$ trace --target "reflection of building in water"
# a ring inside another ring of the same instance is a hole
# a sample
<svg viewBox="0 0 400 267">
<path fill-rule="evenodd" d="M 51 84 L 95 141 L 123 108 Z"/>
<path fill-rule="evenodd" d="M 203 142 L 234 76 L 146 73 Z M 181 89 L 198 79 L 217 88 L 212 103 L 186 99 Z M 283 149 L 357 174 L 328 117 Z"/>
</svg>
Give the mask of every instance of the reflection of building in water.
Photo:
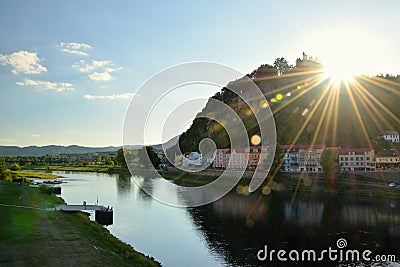
<svg viewBox="0 0 400 267">
<path fill-rule="evenodd" d="M 320 202 L 313 203 L 303 202 L 305 201 L 301 201 L 291 204 L 290 202 L 286 202 L 284 206 L 285 216 L 286 219 L 291 222 L 302 226 L 307 225 L 316 225 L 321 223 L 322 218 L 324 210 L 324 203 Z"/>
<path fill-rule="evenodd" d="M 385 223 L 396 224 L 400 224 L 400 215 L 392 210 L 387 211 L 383 211 L 379 209 L 373 209 L 369 207 L 363 206 L 356 206 L 346 206 L 342 208 L 340 215 L 343 220 L 350 224 L 355 225 L 364 224 L 369 226 L 373 226 Z"/>
<path fill-rule="evenodd" d="M 362 206 L 344 206 L 341 211 L 340 214 L 341 218 L 348 223 L 354 225 L 364 224 L 370 226 L 375 226 L 377 222 L 377 220 L 376 213 L 370 208 Z"/>
<path fill-rule="evenodd" d="M 245 196 L 233 193 L 228 195 L 213 203 L 213 208 L 216 213 L 222 215 L 231 215 L 235 217 L 241 217 L 244 219 L 250 218 L 254 221 L 261 221 L 265 220 L 266 212 L 268 209 L 268 205 L 265 201 L 258 201 L 261 200 L 252 196 Z"/>
<path fill-rule="evenodd" d="M 376 214 L 378 222 L 382 223 L 385 222 L 390 222 L 391 224 L 395 224 L 400 225 L 400 215 L 398 214 L 393 213 L 383 212 L 378 211 Z"/>
</svg>

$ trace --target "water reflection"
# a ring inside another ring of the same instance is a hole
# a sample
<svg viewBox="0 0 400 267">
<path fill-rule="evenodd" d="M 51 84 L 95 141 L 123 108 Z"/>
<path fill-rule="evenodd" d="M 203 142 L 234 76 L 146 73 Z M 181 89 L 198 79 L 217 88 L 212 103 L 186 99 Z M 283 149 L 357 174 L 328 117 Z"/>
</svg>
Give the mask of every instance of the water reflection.
<svg viewBox="0 0 400 267">
<path fill-rule="evenodd" d="M 131 175 L 125 174 L 117 174 L 116 176 L 116 180 L 117 190 L 118 194 L 129 194 L 131 191 Z"/>
<path fill-rule="evenodd" d="M 287 202 L 284 203 L 285 218 L 286 220 L 301 226 L 312 225 L 319 225 L 321 222 L 324 210 L 324 203 L 319 202 L 313 203 L 309 203 L 304 201 L 300 201 L 295 203 Z"/>
<path fill-rule="evenodd" d="M 369 249 L 375 253 L 391 253 L 400 257 L 400 215 L 400 210 L 387 203 L 394 200 L 381 200 L 377 202 L 372 199 L 366 200 L 349 197 L 319 194 L 312 195 L 308 194 L 299 195 L 295 201 L 291 203 L 291 193 L 274 193 L 268 196 L 258 194 L 247 196 L 231 193 L 215 203 L 202 207 L 188 210 L 198 230 L 204 235 L 211 250 L 218 251 L 231 266 L 259 266 L 263 264 L 256 259 L 257 251 L 265 246 L 275 249 L 301 249 L 312 248 L 318 250 L 333 246 L 339 237 L 347 238 L 350 248 Z M 275 262 L 271 266 L 286 266 L 287 264 Z M 304 265 L 310 266 L 309 262 Z"/>
<path fill-rule="evenodd" d="M 330 246 L 334 247 L 338 238 L 346 238 L 350 248 L 369 249 L 377 254 L 396 254 L 400 259 L 400 199 L 364 198 L 318 193 L 300 193 L 293 202 L 291 192 L 273 192 L 266 196 L 257 192 L 248 196 L 234 192 L 213 203 L 201 207 L 184 209 L 164 205 L 156 201 L 137 186 L 136 182 L 150 192 L 163 193 L 168 182 L 162 179 L 156 179 L 150 175 L 144 176 L 137 176 L 135 180 L 131 177 L 103 174 L 77 173 L 65 174 L 67 183 L 61 184 L 64 199 L 70 203 L 81 203 L 83 199 L 94 204 L 98 196 L 100 203 L 114 207 L 114 225 L 108 227 L 117 237 L 129 243 L 141 252 L 153 256 L 165 266 L 261 266 L 268 264 L 258 262 L 256 253 L 266 245 L 274 249 L 324 249 Z M 168 198 L 184 201 L 189 198 L 202 198 L 202 195 L 182 196 L 180 191 Z M 275 262 L 267 266 L 287 266 L 288 264 Z"/>
</svg>

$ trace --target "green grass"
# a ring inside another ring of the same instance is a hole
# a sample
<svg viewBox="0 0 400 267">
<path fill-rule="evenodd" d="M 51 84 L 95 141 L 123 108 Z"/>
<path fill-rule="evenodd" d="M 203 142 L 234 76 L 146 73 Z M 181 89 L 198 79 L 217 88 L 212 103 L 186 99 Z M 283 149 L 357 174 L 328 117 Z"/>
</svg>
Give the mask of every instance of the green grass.
<svg viewBox="0 0 400 267">
<path fill-rule="evenodd" d="M 57 204 L 63 203 L 62 199 L 52 195 L 43 194 L 38 190 L 30 187 L 26 184 L 21 184 L 5 182 L 0 182 L 0 203 L 4 204 L 31 207 L 31 208 L 0 206 L 0 266 L 131 266 L 158 266 L 158 263 L 136 251 L 130 246 L 122 242 L 110 234 L 108 230 L 97 223 L 89 220 L 86 214 L 81 212 L 73 213 L 47 211 L 39 209 L 53 207 Z"/>
<path fill-rule="evenodd" d="M 27 178 L 32 178 L 49 179 L 53 179 L 62 178 L 62 176 L 52 174 L 48 173 L 33 172 L 23 171 L 13 171 L 18 177 Z"/>
<path fill-rule="evenodd" d="M 121 168 L 117 166 L 93 166 L 89 165 L 91 166 L 50 166 L 49 169 L 51 171 L 69 171 L 86 172 L 90 172 L 109 173 L 116 173 L 121 171 Z M 41 166 L 29 166 L 22 169 L 27 170 L 45 170 L 45 167 Z"/>
</svg>

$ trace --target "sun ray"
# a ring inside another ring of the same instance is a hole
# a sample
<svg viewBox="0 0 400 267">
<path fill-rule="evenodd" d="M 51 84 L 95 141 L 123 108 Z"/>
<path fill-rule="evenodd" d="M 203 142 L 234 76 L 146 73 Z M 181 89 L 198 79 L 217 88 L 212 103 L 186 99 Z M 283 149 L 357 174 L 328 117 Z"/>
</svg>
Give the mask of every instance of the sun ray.
<svg viewBox="0 0 400 267">
<path fill-rule="evenodd" d="M 311 119 L 321 103 L 325 96 L 328 92 L 328 90 L 325 90 L 321 95 L 318 100 L 314 107 L 310 112 L 310 113 L 306 119 L 303 123 L 296 135 L 289 146 L 289 149 L 292 149 L 294 145 L 297 141 L 298 139 L 301 135 Z M 282 158 L 278 164 L 278 165 L 268 180 L 267 185 L 270 186 L 273 181 L 274 178 L 281 167 L 284 161 L 284 158 Z"/>
<path fill-rule="evenodd" d="M 306 82 L 310 80 L 316 80 L 321 75 L 316 75 L 309 77 L 305 77 L 305 78 L 294 82 L 276 89 L 273 90 L 263 94 L 266 96 L 275 94 L 289 88 L 293 88 L 293 87 Z M 298 90 L 297 88 L 294 89 L 289 92 L 292 93 L 292 94 Z"/>
<path fill-rule="evenodd" d="M 364 94 L 368 95 L 370 99 L 371 99 L 380 107 L 392 118 L 396 121 L 396 123 L 400 124 L 400 119 L 394 114 L 386 107 L 374 96 L 367 90 L 362 86 L 355 80 L 354 83 L 359 85 L 359 87 L 358 88 L 363 91 Z"/>
<path fill-rule="evenodd" d="M 277 108 L 273 110 L 273 114 L 275 114 L 295 101 L 300 98 L 305 94 L 309 92 L 310 91 L 315 88 L 325 80 L 320 79 L 322 80 L 317 80 L 313 83 L 309 85 L 310 86 L 304 89 L 298 94 L 292 98 L 287 102 L 283 103 L 282 105 Z"/>
<path fill-rule="evenodd" d="M 312 74 L 318 74 L 316 75 L 323 73 L 322 69 L 312 69 L 314 70 L 303 71 L 299 71 L 287 73 L 285 73 L 279 76 L 278 75 L 268 76 L 257 78 L 253 79 L 254 82 L 264 81 L 269 80 L 292 77 L 300 76 Z"/>
<path fill-rule="evenodd" d="M 385 83 L 396 86 L 400 88 L 400 83 L 396 82 L 381 78 L 382 77 L 377 77 L 367 78 L 362 76 L 359 78 L 362 78 L 368 82 L 374 83 L 374 84 L 390 91 L 397 94 L 400 94 L 400 91 L 383 85 L 384 84 L 380 84 L 380 82 L 383 83 Z"/>
<path fill-rule="evenodd" d="M 286 102 L 277 108 L 273 110 L 272 111 L 273 114 L 275 114 L 282 109 L 295 101 L 305 94 L 309 92 L 313 89 L 317 87 L 319 84 L 323 82 L 323 80 L 317 80 L 313 83 L 312 83 L 305 88 L 297 95 L 287 102 Z M 269 116 L 264 118 L 261 121 L 257 122 L 255 122 L 251 125 L 249 126 L 252 130 L 255 126 L 256 128 L 258 124 L 263 122 L 269 119 L 271 117 Z M 295 91 L 299 89 L 296 89 L 292 91 Z"/>
<path fill-rule="evenodd" d="M 357 119 L 360 125 L 365 138 L 367 140 L 369 147 L 373 147 L 368 135 L 364 122 L 359 111 L 359 109 L 353 95 L 352 90 L 349 85 L 348 83 L 344 83 L 347 90 L 346 90 L 349 96 L 351 102 L 353 106 L 354 110 L 356 114 Z"/>
<path fill-rule="evenodd" d="M 294 88 L 292 87 L 296 86 L 296 88 L 289 91 L 292 95 L 293 94 L 297 91 L 298 91 L 297 87 L 299 84 L 303 84 L 313 80 L 320 80 L 322 75 L 319 72 L 319 74 L 311 76 L 312 77 L 306 77 L 302 79 L 289 84 L 275 89 L 270 91 L 266 92 L 263 93 L 265 97 L 271 95 L 282 92 L 283 91 L 289 88 Z M 249 101 L 262 100 L 262 98 L 258 96 L 255 98 L 249 98 Z M 247 82 L 249 81 L 237 81 L 238 84 Z"/>
<path fill-rule="evenodd" d="M 325 124 L 323 135 L 323 143 L 325 143 L 326 142 L 329 129 L 329 127 L 331 124 L 332 119 L 334 116 L 334 114 L 333 114 L 336 101 L 337 96 L 338 98 L 339 89 L 337 84 L 332 83 L 331 86 L 331 90 L 333 91 L 333 95 L 328 105 L 329 105 L 327 120 Z M 331 145 L 333 146 L 337 145 L 334 143 L 334 139 L 332 139 L 331 142 L 332 142 Z"/>
<path fill-rule="evenodd" d="M 324 121 L 328 107 L 330 106 L 329 104 L 332 98 L 333 92 L 334 94 L 333 90 L 331 90 L 332 83 L 329 83 L 329 84 L 325 90 L 329 91 L 329 95 L 327 99 L 326 98 L 326 103 L 324 107 L 320 118 L 319 119 L 318 124 L 317 126 L 311 142 L 311 145 L 314 145 L 318 137 L 322 124 Z"/>
<path fill-rule="evenodd" d="M 366 111 L 369 116 L 373 121 L 375 125 L 379 128 L 380 132 L 386 131 L 382 128 L 381 123 L 379 123 L 376 117 L 377 116 L 379 117 L 381 121 L 385 124 L 387 128 L 390 128 L 390 125 L 381 113 L 371 102 L 366 95 L 362 92 L 360 88 L 359 88 L 361 85 L 357 83 L 354 83 L 355 90 L 354 91 L 355 93 L 365 106 L 367 106 Z M 374 111 L 374 114 L 371 112 Z M 376 116 L 373 115 L 375 114 Z"/>
</svg>

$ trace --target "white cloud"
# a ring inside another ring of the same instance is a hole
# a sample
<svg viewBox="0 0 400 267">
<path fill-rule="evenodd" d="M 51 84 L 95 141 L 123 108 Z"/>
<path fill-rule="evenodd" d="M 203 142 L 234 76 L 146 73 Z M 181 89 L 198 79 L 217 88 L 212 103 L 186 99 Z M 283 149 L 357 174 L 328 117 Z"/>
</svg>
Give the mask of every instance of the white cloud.
<svg viewBox="0 0 400 267">
<path fill-rule="evenodd" d="M 40 134 L 34 134 L 36 133 L 32 134 L 32 136 L 36 138 L 40 137 Z"/>
<path fill-rule="evenodd" d="M 100 81 L 109 81 L 114 79 L 114 77 L 110 74 L 116 70 L 117 69 L 113 67 L 113 63 L 110 61 L 92 60 L 91 62 L 87 62 L 84 60 L 80 60 L 79 62 L 73 65 L 72 66 L 73 69 L 77 70 L 82 73 L 91 73 L 87 75 L 91 80 Z M 117 68 L 120 69 L 122 68 Z"/>
<path fill-rule="evenodd" d="M 30 52 L 21 50 L 8 55 L 4 55 L 0 54 L 0 61 L 1 65 L 9 65 L 13 68 L 11 72 L 14 74 L 22 73 L 27 74 L 39 74 L 47 71 L 46 67 L 45 67 L 39 63 L 43 60 L 37 56 L 37 53 Z"/>
<path fill-rule="evenodd" d="M 136 95 L 135 93 L 126 93 L 122 94 L 117 94 L 104 96 L 100 95 L 95 96 L 93 95 L 85 95 L 84 98 L 88 100 L 113 100 L 126 99 L 130 99 Z"/>
<path fill-rule="evenodd" d="M 22 86 L 31 86 L 37 89 L 38 90 L 53 90 L 57 92 L 61 92 L 70 90 L 74 90 L 73 85 L 69 83 L 61 82 L 61 83 L 45 81 L 37 80 L 26 79 L 22 82 L 16 82 L 17 85 Z"/>
<path fill-rule="evenodd" d="M 85 60 L 80 60 L 79 63 L 72 65 L 72 68 L 77 70 L 80 72 L 85 73 L 93 71 L 95 69 L 111 65 L 112 64 L 111 61 L 102 61 L 92 60 L 92 62 L 87 64 Z"/>
<path fill-rule="evenodd" d="M 77 50 L 61 49 L 62 52 L 65 52 L 71 54 L 79 55 L 84 56 L 88 56 L 88 53 L 81 51 Z"/>
<path fill-rule="evenodd" d="M 0 143 L 14 143 L 17 141 L 14 139 L 0 139 Z"/>
<path fill-rule="evenodd" d="M 93 48 L 89 45 L 84 43 L 73 43 L 75 42 L 67 43 L 62 42 L 57 45 L 57 46 L 60 50 L 60 51 L 71 54 L 84 56 L 88 56 L 88 53 L 85 51 Z"/>
<path fill-rule="evenodd" d="M 109 81 L 114 79 L 114 78 L 110 73 L 114 72 L 116 70 L 113 68 L 106 68 L 104 72 L 95 72 L 91 74 L 88 75 L 89 78 L 96 81 Z"/>
</svg>

